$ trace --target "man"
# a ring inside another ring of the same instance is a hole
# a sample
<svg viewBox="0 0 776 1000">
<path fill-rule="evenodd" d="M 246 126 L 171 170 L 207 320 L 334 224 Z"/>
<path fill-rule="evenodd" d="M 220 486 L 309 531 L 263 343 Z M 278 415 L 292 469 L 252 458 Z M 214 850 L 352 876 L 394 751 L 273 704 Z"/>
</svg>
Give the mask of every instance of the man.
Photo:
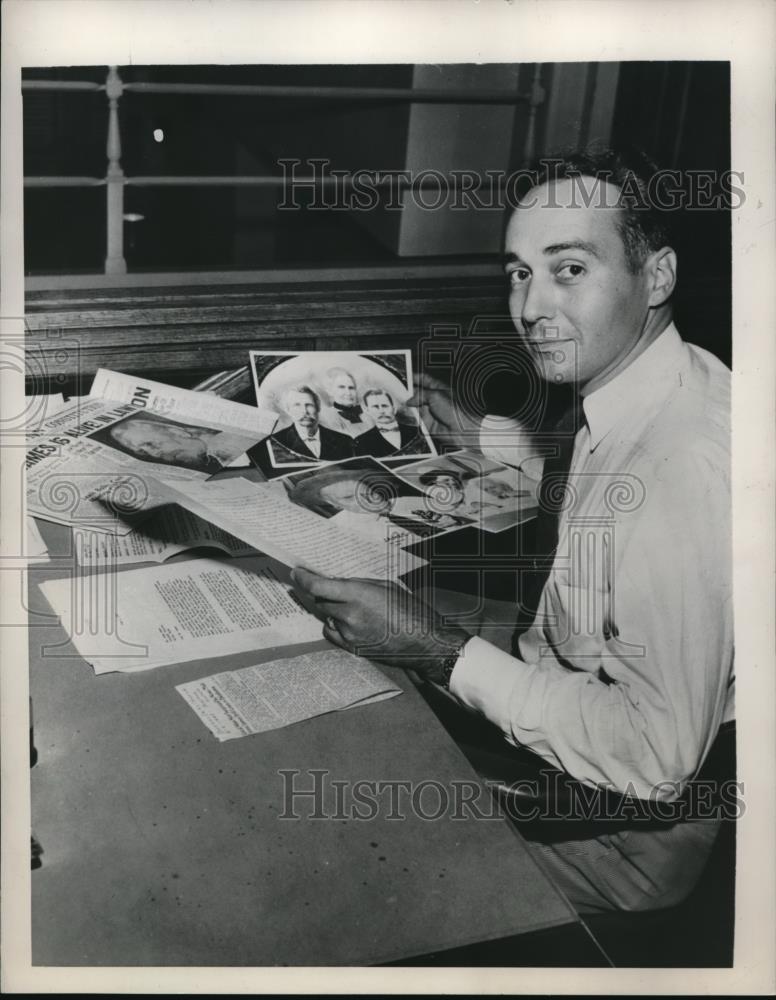
<svg viewBox="0 0 776 1000">
<path fill-rule="evenodd" d="M 504 510 L 505 503 L 483 497 L 479 477 L 474 479 L 474 489 L 470 491 L 471 495 L 467 495 L 467 490 L 462 476 L 455 471 L 439 468 L 428 470 L 420 475 L 418 481 L 428 494 L 433 507 L 441 512 L 458 515 L 465 519 L 478 520 L 489 512 Z M 501 483 L 501 488 L 509 489 L 508 484 Z"/>
<path fill-rule="evenodd" d="M 391 489 L 382 488 L 383 484 L 372 474 L 361 475 L 351 471 L 332 478 L 321 486 L 320 494 L 323 501 L 339 510 L 332 518 L 332 522 L 347 530 L 381 543 L 388 541 L 407 544 L 417 541 L 419 536 L 411 530 L 403 519 L 392 516 L 395 499 Z"/>
<path fill-rule="evenodd" d="M 563 443 L 545 461 L 542 495 L 568 477 L 565 501 L 555 516 L 545 500 L 536 524 L 555 524 L 555 542 L 548 543 L 549 566 L 532 623 L 509 650 L 442 623 L 435 611 L 419 601 L 406 611 L 405 628 L 386 639 L 386 614 L 398 614 L 391 589 L 359 581 L 333 580 L 296 570 L 297 586 L 314 597 L 325 621 L 324 633 L 334 644 L 410 667 L 497 726 L 508 741 L 526 747 L 588 786 L 605 786 L 641 800 L 675 803 L 702 765 L 720 729 L 734 717 L 729 454 L 729 372 L 713 355 L 682 340 L 672 321 L 671 297 L 676 281 L 676 255 L 653 208 L 639 208 L 633 190 L 648 206 L 648 171 L 613 153 L 555 161 L 557 173 L 536 176 L 509 219 L 505 244 L 511 315 L 541 377 L 571 387 L 581 408 Z M 718 820 L 692 816 L 684 821 L 631 827 L 621 832 L 532 846 L 580 912 L 664 908 L 686 897 L 699 877 L 718 830 Z M 503 420 L 485 420 L 482 442 L 488 453 L 503 460 L 526 454 L 519 430 Z M 433 385 L 425 399 L 438 425 L 454 426 L 452 397 Z M 412 627 L 433 624 L 422 635 Z"/>
<path fill-rule="evenodd" d="M 353 446 L 350 438 L 319 424 L 320 398 L 309 386 L 302 385 L 285 390 L 281 398 L 281 407 L 293 422 L 289 426 L 277 432 L 269 439 L 275 459 L 281 464 L 300 464 L 304 462 L 333 461 L 353 457 Z"/>
<path fill-rule="evenodd" d="M 246 446 L 250 441 L 231 434 L 208 428 L 178 424 L 163 420 L 155 420 L 146 416 L 132 416 L 110 427 L 107 432 L 107 437 L 133 456 L 147 461 L 180 467 L 209 474 L 216 473 L 245 451 Z"/>
<path fill-rule="evenodd" d="M 417 425 L 397 421 L 394 399 L 387 391 L 376 389 L 366 391 L 363 400 L 367 414 L 374 424 L 373 428 L 355 438 L 355 452 L 357 456 L 392 457 L 404 455 L 427 454 L 430 449 Z"/>
<path fill-rule="evenodd" d="M 409 544 L 439 529 L 440 516 L 425 508 L 423 496 L 416 495 L 412 487 L 407 487 L 386 471 L 361 470 L 347 467 L 352 463 L 346 463 L 345 467 L 339 465 L 323 470 L 301 480 L 288 491 L 291 501 L 325 517 L 330 517 L 332 522 L 354 533 L 382 543 L 387 541 Z M 432 523 L 427 520 L 426 513 L 431 515 Z M 400 493 L 403 487 L 407 491 L 408 495 Z"/>
<path fill-rule="evenodd" d="M 326 373 L 326 385 L 331 401 L 331 405 L 322 407 L 320 417 L 321 424 L 351 437 L 356 437 L 368 430 L 374 425 L 359 403 L 357 385 L 352 375 L 343 368 L 331 368 Z"/>
</svg>

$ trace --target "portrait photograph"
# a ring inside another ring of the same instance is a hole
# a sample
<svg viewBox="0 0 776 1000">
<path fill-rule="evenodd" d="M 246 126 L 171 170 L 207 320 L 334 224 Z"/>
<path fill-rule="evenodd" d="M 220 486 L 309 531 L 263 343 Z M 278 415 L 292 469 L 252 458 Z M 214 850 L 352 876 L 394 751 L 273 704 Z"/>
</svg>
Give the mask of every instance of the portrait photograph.
<svg viewBox="0 0 776 1000">
<path fill-rule="evenodd" d="M 409 544 L 424 538 L 473 525 L 475 518 L 446 510 L 421 489 L 403 480 L 393 471 L 371 457 L 358 457 L 321 468 L 287 475 L 280 480 L 290 500 L 358 535 L 367 535 L 380 541 L 399 538 L 402 544 Z"/>
<path fill-rule="evenodd" d="M 538 481 L 531 478 L 522 471 L 473 452 L 463 451 L 405 464 L 396 472 L 400 477 L 425 492 L 430 506 L 440 513 L 469 518 L 485 531 L 496 532 L 512 527 L 534 516 L 537 505 Z"/>
<path fill-rule="evenodd" d="M 207 475 L 213 475 L 234 464 L 255 443 L 251 438 L 205 426 L 176 421 L 147 412 L 140 412 L 131 415 L 87 436 L 115 451 L 117 460 L 122 455 L 155 466 L 169 467 Z"/>
<path fill-rule="evenodd" d="M 406 460 L 408 456 L 435 455 L 436 450 L 415 408 L 408 405 L 413 390 L 411 354 L 409 350 L 362 352 L 249 352 L 257 406 L 270 407 L 280 413 L 282 424 L 267 441 L 265 446 L 273 468 L 315 465 L 356 456 L 371 456 L 388 462 Z"/>
</svg>

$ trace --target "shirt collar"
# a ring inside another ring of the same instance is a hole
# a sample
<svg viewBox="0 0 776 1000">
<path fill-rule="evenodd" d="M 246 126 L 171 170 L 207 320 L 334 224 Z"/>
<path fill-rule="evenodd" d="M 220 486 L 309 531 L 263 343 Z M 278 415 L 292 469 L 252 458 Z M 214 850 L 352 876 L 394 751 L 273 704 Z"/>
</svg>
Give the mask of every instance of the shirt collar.
<svg viewBox="0 0 776 1000">
<path fill-rule="evenodd" d="M 583 399 L 583 406 L 590 437 L 591 452 L 615 426 L 620 426 L 631 418 L 636 410 L 642 410 L 661 400 L 673 387 L 675 375 L 682 366 L 684 344 L 675 326 L 672 322 L 643 353 L 610 381 Z"/>
</svg>

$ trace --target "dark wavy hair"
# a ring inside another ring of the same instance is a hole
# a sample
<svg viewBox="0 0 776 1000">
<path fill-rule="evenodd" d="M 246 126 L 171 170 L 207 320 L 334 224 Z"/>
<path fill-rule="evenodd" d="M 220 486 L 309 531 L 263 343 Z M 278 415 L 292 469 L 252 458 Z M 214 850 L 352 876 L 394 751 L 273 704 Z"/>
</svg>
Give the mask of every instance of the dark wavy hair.
<svg viewBox="0 0 776 1000">
<path fill-rule="evenodd" d="M 649 254 L 672 243 L 672 235 L 667 211 L 656 204 L 653 186 L 659 179 L 660 171 L 656 163 L 642 151 L 632 147 L 613 148 L 590 146 L 580 150 L 562 150 L 555 154 L 544 156 L 522 174 L 517 190 L 518 199 L 523 199 L 530 189 L 551 182 L 578 177 L 592 177 L 621 189 L 617 205 L 621 213 L 617 225 L 623 242 L 627 264 L 632 273 L 639 273 Z"/>
</svg>

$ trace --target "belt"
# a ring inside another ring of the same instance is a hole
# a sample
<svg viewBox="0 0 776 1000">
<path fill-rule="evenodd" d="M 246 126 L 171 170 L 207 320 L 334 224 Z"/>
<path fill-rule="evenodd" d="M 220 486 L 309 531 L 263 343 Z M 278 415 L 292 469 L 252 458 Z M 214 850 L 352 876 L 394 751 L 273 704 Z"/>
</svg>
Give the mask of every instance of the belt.
<svg viewBox="0 0 776 1000">
<path fill-rule="evenodd" d="M 736 732 L 735 721 L 722 725 L 698 773 L 686 786 L 678 799 L 668 802 L 626 796 L 608 789 L 584 785 L 562 772 L 545 764 L 536 770 L 543 780 L 539 786 L 552 791 L 549 796 L 532 798 L 503 783 L 499 789 L 505 810 L 518 824 L 526 839 L 546 843 L 587 839 L 628 829 L 658 829 L 694 818 L 735 819 L 739 813 L 736 779 Z M 520 783 L 522 789 L 531 788 L 531 782 L 523 778 Z"/>
</svg>

